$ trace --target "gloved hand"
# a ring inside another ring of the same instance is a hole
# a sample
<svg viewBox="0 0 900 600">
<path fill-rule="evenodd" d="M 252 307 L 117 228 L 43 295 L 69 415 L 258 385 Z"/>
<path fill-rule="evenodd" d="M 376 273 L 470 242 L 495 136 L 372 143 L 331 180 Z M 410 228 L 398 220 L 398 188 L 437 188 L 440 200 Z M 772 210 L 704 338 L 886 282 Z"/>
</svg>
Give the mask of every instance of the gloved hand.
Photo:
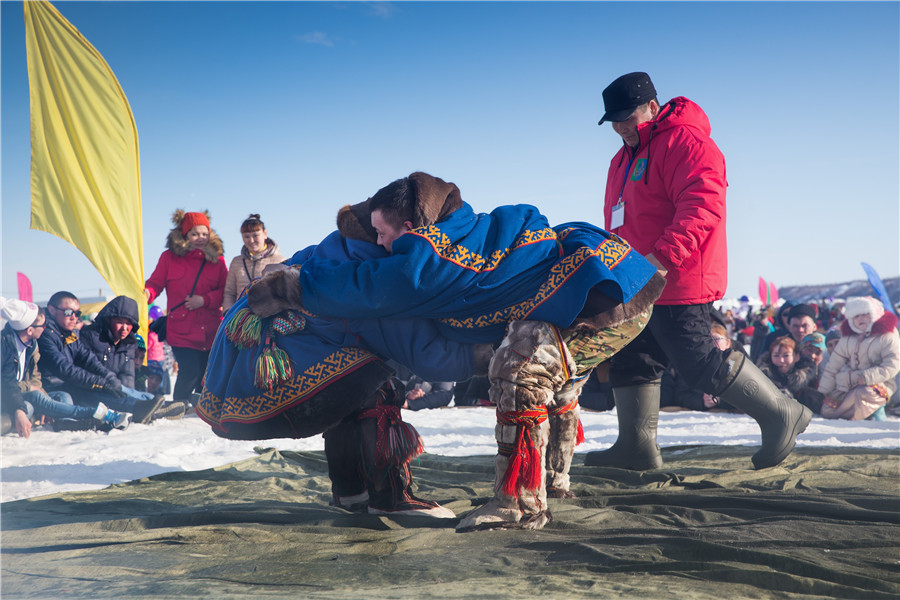
<svg viewBox="0 0 900 600">
<path fill-rule="evenodd" d="M 122 383 L 114 376 L 112 376 L 107 378 L 103 385 L 102 389 L 106 392 L 120 397 L 126 396 L 122 390 Z"/>
<path fill-rule="evenodd" d="M 264 318 L 277 314 L 285 310 L 302 308 L 302 292 L 298 274 L 293 268 L 289 270 L 280 270 L 266 275 L 251 286 L 247 293 L 248 306 L 253 313 Z"/>
</svg>

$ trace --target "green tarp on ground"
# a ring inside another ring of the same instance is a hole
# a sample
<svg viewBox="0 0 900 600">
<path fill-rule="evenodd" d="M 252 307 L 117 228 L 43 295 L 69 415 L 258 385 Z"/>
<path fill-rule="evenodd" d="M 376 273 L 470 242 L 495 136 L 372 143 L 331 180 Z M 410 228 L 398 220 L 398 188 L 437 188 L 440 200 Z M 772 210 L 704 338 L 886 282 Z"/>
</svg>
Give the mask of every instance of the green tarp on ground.
<svg viewBox="0 0 900 600">
<path fill-rule="evenodd" d="M 724 446 L 664 448 L 665 469 L 645 474 L 583 466 L 583 455 L 577 455 L 572 472 L 574 500 L 550 500 L 554 521 L 541 531 L 502 530 L 456 534 L 453 520 L 351 514 L 328 506 L 330 495 L 324 454 L 263 451 L 255 458 L 210 470 L 164 474 L 92 492 L 69 493 L 2 504 L 2 598 L 136 598 L 140 597 L 245 598 L 520 598 L 524 597 L 757 598 L 898 598 L 900 592 L 900 456 L 896 451 L 815 448 L 797 450 L 782 466 L 757 472 L 749 468 L 752 448 Z M 455 458 L 425 455 L 413 467 L 420 495 L 439 501 L 460 515 L 487 500 L 492 476 L 491 456 Z"/>
</svg>

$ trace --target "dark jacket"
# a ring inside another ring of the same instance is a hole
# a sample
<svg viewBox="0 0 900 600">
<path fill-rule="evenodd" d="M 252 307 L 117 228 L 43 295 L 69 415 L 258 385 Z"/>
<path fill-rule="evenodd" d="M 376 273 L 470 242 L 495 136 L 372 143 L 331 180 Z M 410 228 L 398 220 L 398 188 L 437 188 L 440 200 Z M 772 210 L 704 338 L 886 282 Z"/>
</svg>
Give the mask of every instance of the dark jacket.
<svg viewBox="0 0 900 600">
<path fill-rule="evenodd" d="M 15 423 L 15 414 L 17 410 L 27 411 L 22 394 L 32 388 L 37 389 L 41 387 L 41 380 L 40 373 L 37 368 L 37 362 L 40 355 L 37 342 L 32 341 L 26 349 L 25 358 L 25 368 L 22 382 L 18 381 L 19 357 L 16 339 L 17 335 L 10 325 L 6 324 L 0 334 L 0 378 L 2 382 L 0 389 L 0 401 L 2 401 L 2 412 L 8 414 Z"/>
<path fill-rule="evenodd" d="M 90 389 L 96 387 L 101 387 L 113 375 L 88 348 L 81 343 L 78 331 L 63 332 L 55 321 L 48 318 L 46 322 L 47 327 L 38 341 L 40 352 L 39 369 L 44 379 L 45 389 L 57 389 L 64 385 L 73 387 Z"/>
<path fill-rule="evenodd" d="M 83 328 L 80 335 L 81 343 L 87 348 L 98 358 L 105 368 L 114 373 L 123 386 L 135 388 L 135 356 L 137 348 L 135 333 L 139 324 L 138 306 L 136 301 L 126 296 L 118 296 L 112 300 L 100 311 L 92 324 Z M 128 319 L 134 327 L 132 333 L 116 345 L 111 338 L 110 327 L 110 320 L 117 317 L 122 317 Z"/>
<path fill-rule="evenodd" d="M 823 394 L 815 389 L 817 384 L 816 379 L 817 367 L 809 358 L 801 356 L 788 373 L 783 373 L 771 363 L 770 352 L 761 355 L 757 363 L 760 370 L 781 390 L 788 393 L 802 404 L 812 408 L 817 412 L 816 406 L 820 408 Z"/>
</svg>

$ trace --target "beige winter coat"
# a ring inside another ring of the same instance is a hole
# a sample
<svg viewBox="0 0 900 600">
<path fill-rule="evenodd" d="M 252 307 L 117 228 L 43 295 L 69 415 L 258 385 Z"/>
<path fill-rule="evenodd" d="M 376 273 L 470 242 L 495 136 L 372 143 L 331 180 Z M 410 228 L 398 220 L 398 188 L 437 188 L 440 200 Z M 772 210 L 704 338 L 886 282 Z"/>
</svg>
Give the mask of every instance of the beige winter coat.
<svg viewBox="0 0 900 600">
<path fill-rule="evenodd" d="M 896 390 L 895 378 L 900 370 L 900 337 L 897 330 L 897 317 L 890 313 L 885 313 L 873 326 L 870 334 L 860 334 L 853 332 L 845 321 L 841 328 L 842 336 L 824 369 L 818 388 L 820 392 L 838 399 L 858 385 L 861 377 L 866 386 L 882 384 L 892 393 Z"/>
<path fill-rule="evenodd" d="M 262 276 L 263 269 L 268 265 L 282 262 L 286 259 L 280 252 L 277 244 L 270 239 L 266 239 L 266 251 L 252 257 L 246 247 L 242 247 L 241 254 L 233 259 L 229 267 L 224 293 L 223 310 L 226 311 L 231 308 L 245 288 L 254 280 Z"/>
</svg>

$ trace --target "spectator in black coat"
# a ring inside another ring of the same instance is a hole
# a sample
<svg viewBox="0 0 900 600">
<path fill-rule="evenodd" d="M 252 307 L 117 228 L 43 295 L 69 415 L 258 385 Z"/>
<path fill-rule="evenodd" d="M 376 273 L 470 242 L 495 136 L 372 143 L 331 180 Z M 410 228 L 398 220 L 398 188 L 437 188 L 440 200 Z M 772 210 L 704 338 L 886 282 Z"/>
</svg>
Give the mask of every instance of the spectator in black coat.
<svg viewBox="0 0 900 600">
<path fill-rule="evenodd" d="M 117 296 L 102 308 L 92 324 L 82 328 L 80 336 L 81 342 L 98 358 L 103 366 L 114 374 L 123 386 L 135 388 L 135 360 L 137 345 L 135 336 L 139 323 L 138 305 L 136 301 L 126 296 Z"/>
</svg>

